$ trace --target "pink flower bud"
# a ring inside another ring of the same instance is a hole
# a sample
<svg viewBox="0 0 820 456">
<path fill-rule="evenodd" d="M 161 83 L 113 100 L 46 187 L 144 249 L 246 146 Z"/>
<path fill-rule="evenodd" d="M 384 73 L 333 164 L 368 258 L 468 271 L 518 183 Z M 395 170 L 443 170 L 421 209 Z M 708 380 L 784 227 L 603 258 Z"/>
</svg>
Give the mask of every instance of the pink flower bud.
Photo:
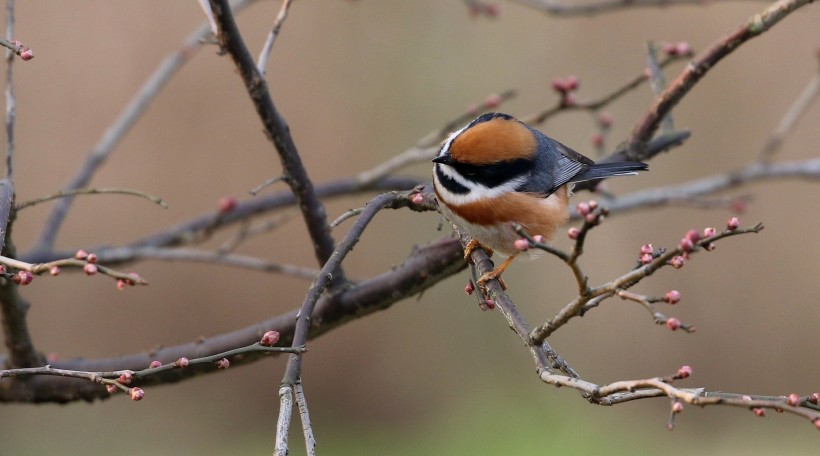
<svg viewBox="0 0 820 456">
<path fill-rule="evenodd" d="M 727 225 L 726 225 L 728 230 L 733 231 L 737 229 L 739 227 L 740 223 L 738 218 L 736 217 L 732 217 L 727 221 Z"/>
<path fill-rule="evenodd" d="M 124 372 L 119 376 L 118 381 L 123 384 L 130 384 L 132 380 L 133 376 L 133 374 L 129 371 L 125 371 L 127 372 Z"/>
<path fill-rule="evenodd" d="M 820 430 L 820 418 L 818 418 L 813 421 L 813 422 L 816 428 L 816 429 Z"/>
<path fill-rule="evenodd" d="M 28 271 L 21 270 L 16 274 L 17 279 L 13 278 L 13 281 L 18 284 L 24 286 L 30 284 L 33 280 L 33 274 Z"/>
<path fill-rule="evenodd" d="M 683 238 L 680 242 L 680 248 L 683 253 L 689 253 L 693 251 L 694 247 L 694 243 L 688 238 Z"/>
<path fill-rule="evenodd" d="M 542 244 L 546 241 L 543 235 L 536 235 L 534 237 L 533 235 L 533 240 L 535 243 L 539 243 Z"/>
<path fill-rule="evenodd" d="M 264 346 L 274 346 L 279 340 L 280 336 L 279 332 L 275 331 L 268 331 L 261 337 L 260 344 Z"/>
<path fill-rule="evenodd" d="M 708 227 L 704 229 L 703 233 L 703 237 L 706 238 L 711 237 L 716 235 L 716 229 L 713 227 Z"/>
<path fill-rule="evenodd" d="M 684 408 L 682 403 L 678 401 L 677 401 L 673 403 L 672 408 L 672 412 L 675 413 L 680 413 L 683 411 L 683 407 Z"/>
<path fill-rule="evenodd" d="M 467 282 L 464 289 L 466 294 L 468 295 L 472 295 L 475 289 L 474 286 L 473 282 L 471 280 Z"/>
<path fill-rule="evenodd" d="M 529 242 L 527 239 L 521 238 L 520 239 L 516 239 L 514 242 L 514 248 L 517 250 L 522 252 L 528 250 L 530 247 Z"/>
<path fill-rule="evenodd" d="M 792 406 L 799 406 L 801 402 L 800 396 L 799 395 L 795 393 L 791 393 L 787 398 L 786 403 Z"/>
<path fill-rule="evenodd" d="M 52 266 L 49 270 L 50 275 L 55 276 L 56 276 L 60 274 L 61 270 L 59 266 Z"/>
<path fill-rule="evenodd" d="M 84 260 L 87 258 L 88 254 L 85 250 L 81 249 L 75 253 L 75 258 L 80 260 Z"/>
<path fill-rule="evenodd" d="M 681 297 L 681 295 L 679 291 L 675 290 L 669 290 L 665 295 L 663 299 L 669 304 L 673 305 L 680 301 Z"/>
<path fill-rule="evenodd" d="M 641 254 L 652 254 L 654 251 L 653 245 L 651 243 L 649 244 L 645 244 L 641 246 L 640 251 Z"/>
<path fill-rule="evenodd" d="M 714 243 L 711 242 L 704 245 L 705 250 L 710 251 L 714 251 L 716 248 L 717 247 L 715 243 Z"/>
<path fill-rule="evenodd" d="M 673 268 L 678 269 L 682 268 L 685 262 L 685 260 L 683 256 L 678 255 L 670 259 L 669 263 Z"/>
<path fill-rule="evenodd" d="M 598 123 L 600 127 L 605 129 L 611 127 L 614 121 L 613 117 L 610 113 L 606 112 L 601 112 L 598 117 Z"/>
<path fill-rule="evenodd" d="M 137 387 L 133 387 L 129 392 L 129 394 L 132 400 L 137 401 L 138 401 L 144 398 L 144 392 L 141 388 Z"/>
<path fill-rule="evenodd" d="M 489 108 L 490 109 L 498 107 L 501 104 L 502 100 L 501 96 L 497 94 L 491 94 L 485 99 L 484 103 L 485 107 Z"/>
<path fill-rule="evenodd" d="M 681 324 L 681 323 L 677 318 L 671 317 L 666 320 L 665 324 L 667 328 L 673 331 L 675 331 L 680 328 Z"/>
<path fill-rule="evenodd" d="M 495 302 L 491 299 L 486 299 L 484 302 L 485 311 L 486 310 L 494 310 L 496 305 Z"/>
<path fill-rule="evenodd" d="M 746 402 L 750 402 L 752 400 L 751 396 L 745 395 L 744 394 L 741 398 L 742 400 Z"/>
<path fill-rule="evenodd" d="M 675 47 L 677 55 L 682 56 L 684 56 L 691 55 L 692 51 L 691 47 L 689 43 L 684 41 L 683 41 L 676 43 Z"/>
<path fill-rule="evenodd" d="M 567 86 L 565 80 L 562 78 L 554 78 L 551 84 L 552 90 L 559 93 L 563 93 L 567 91 Z"/>
<path fill-rule="evenodd" d="M 486 15 L 490 17 L 497 17 L 501 15 L 502 9 L 500 4 L 492 3 L 493 4 L 488 4 L 485 9 Z"/>
<path fill-rule="evenodd" d="M 98 259 L 97 255 L 93 253 L 89 253 L 86 258 L 86 261 L 89 263 L 96 263 Z"/>
<path fill-rule="evenodd" d="M 83 269 L 86 275 L 93 275 L 97 273 L 98 269 L 96 265 L 92 263 L 89 263 L 85 265 Z"/>
<path fill-rule="evenodd" d="M 189 364 L 189 359 L 185 357 L 180 357 L 174 364 L 175 366 L 180 368 L 184 368 L 188 366 Z"/>
<path fill-rule="evenodd" d="M 583 217 L 584 217 L 590 213 L 590 208 L 588 203 L 586 202 L 581 202 L 577 204 L 576 209 L 579 215 Z"/>
<path fill-rule="evenodd" d="M 227 358 L 223 358 L 215 362 L 218 369 L 226 369 L 230 366 L 230 362 Z"/>
<path fill-rule="evenodd" d="M 765 410 L 762 408 L 757 408 L 757 407 L 752 409 L 755 415 L 759 417 L 764 417 L 765 415 Z"/>
<path fill-rule="evenodd" d="M 6 272 L 6 267 L 4 265 L 0 264 L 0 274 L 5 274 Z"/>
<path fill-rule="evenodd" d="M 22 48 L 24 49 L 20 52 L 20 56 L 22 60 L 27 61 L 31 60 L 34 58 L 33 51 L 29 48 Z"/>
<path fill-rule="evenodd" d="M 689 365 L 685 365 L 680 368 L 679 369 L 677 373 L 677 377 L 682 379 L 684 378 L 688 378 L 692 373 L 692 369 Z"/>
<path fill-rule="evenodd" d="M 111 394 L 113 394 L 117 392 L 118 391 L 118 387 L 115 385 L 111 384 L 107 384 L 106 387 L 107 392 Z"/>
<path fill-rule="evenodd" d="M 597 214 L 593 213 L 589 213 L 584 217 L 586 222 L 593 225 L 596 225 L 600 223 L 602 219 L 602 217 Z"/>
<path fill-rule="evenodd" d="M 15 274 L 14 274 L 11 279 L 15 284 L 20 285 L 23 283 L 23 278 L 20 274 L 20 272 L 19 272 Z"/>
<path fill-rule="evenodd" d="M 238 206 L 238 202 L 236 198 L 232 197 L 223 197 L 219 199 L 217 204 L 218 208 L 218 212 L 221 214 L 226 214 L 232 212 Z"/>
<path fill-rule="evenodd" d="M 598 148 L 602 147 L 604 144 L 604 136 L 601 132 L 596 132 L 592 134 L 591 138 L 591 142 L 593 146 L 593 147 Z"/>
<path fill-rule="evenodd" d="M 645 265 L 651 263 L 654 259 L 652 254 L 650 253 L 645 253 L 647 254 L 642 254 L 640 257 L 640 261 L 642 265 Z"/>
<path fill-rule="evenodd" d="M 814 393 L 810 395 L 809 395 L 807 400 L 811 403 L 817 405 L 819 402 L 820 404 L 820 393 Z"/>
<path fill-rule="evenodd" d="M 579 87 L 579 78 L 575 75 L 570 75 L 565 78 L 565 82 L 566 90 L 569 91 L 574 91 L 578 89 Z"/>
<path fill-rule="evenodd" d="M 154 369 L 154 368 L 158 368 L 162 366 L 162 363 L 158 360 L 154 360 L 149 364 L 149 368 Z"/>
<path fill-rule="evenodd" d="M 411 201 L 413 204 L 420 205 L 424 203 L 424 198 L 422 194 L 420 193 L 416 193 L 411 196 Z"/>
<path fill-rule="evenodd" d="M 700 234 L 697 230 L 691 229 L 687 232 L 687 233 L 685 237 L 694 243 L 696 243 L 701 239 L 701 235 Z"/>
<path fill-rule="evenodd" d="M 118 279 L 117 282 L 117 288 L 119 291 L 123 291 L 126 287 L 127 286 L 127 282 L 126 281 L 122 279 Z"/>
<path fill-rule="evenodd" d="M 580 235 L 580 229 L 576 227 L 572 227 L 568 229 L 568 237 L 573 240 L 577 240 Z"/>
<path fill-rule="evenodd" d="M 589 200 L 588 203 L 590 210 L 594 210 L 598 208 L 599 204 L 598 204 L 597 200 L 591 199 L 593 200 Z"/>
</svg>

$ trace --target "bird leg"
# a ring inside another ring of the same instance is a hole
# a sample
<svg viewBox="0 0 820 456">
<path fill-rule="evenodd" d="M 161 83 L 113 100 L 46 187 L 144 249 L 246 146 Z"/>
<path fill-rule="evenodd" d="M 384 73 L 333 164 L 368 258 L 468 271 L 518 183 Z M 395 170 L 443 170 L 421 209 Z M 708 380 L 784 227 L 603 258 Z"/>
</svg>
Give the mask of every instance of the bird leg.
<svg viewBox="0 0 820 456">
<path fill-rule="evenodd" d="M 490 280 L 494 279 L 498 279 L 503 289 L 507 288 L 503 280 L 500 276 L 504 271 L 512 262 L 516 255 L 512 255 L 503 262 L 502 264 L 491 271 L 482 275 L 478 280 L 477 283 L 480 287 L 484 287 L 485 283 Z"/>
</svg>

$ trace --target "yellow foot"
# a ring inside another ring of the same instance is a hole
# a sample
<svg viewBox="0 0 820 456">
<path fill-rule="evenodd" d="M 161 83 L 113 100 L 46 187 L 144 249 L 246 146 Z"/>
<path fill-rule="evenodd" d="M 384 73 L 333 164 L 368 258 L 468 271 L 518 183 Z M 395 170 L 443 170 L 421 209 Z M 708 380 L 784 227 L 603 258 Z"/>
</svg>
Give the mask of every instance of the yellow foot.
<svg viewBox="0 0 820 456">
<path fill-rule="evenodd" d="M 494 269 L 490 272 L 484 274 L 477 280 L 477 284 L 483 288 L 487 281 L 494 279 L 498 279 L 502 289 L 506 290 L 506 283 L 500 277 L 503 272 L 511 263 L 515 257 L 515 254 L 506 259 L 501 265 Z"/>
</svg>

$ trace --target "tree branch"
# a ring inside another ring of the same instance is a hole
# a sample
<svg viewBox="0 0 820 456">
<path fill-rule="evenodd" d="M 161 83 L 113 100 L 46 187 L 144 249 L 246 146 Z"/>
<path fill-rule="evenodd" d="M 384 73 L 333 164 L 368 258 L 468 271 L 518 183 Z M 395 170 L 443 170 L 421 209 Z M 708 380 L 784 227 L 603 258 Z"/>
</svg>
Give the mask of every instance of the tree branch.
<svg viewBox="0 0 820 456">
<path fill-rule="evenodd" d="M 326 264 L 334 251 L 334 241 L 331 235 L 324 206 L 318 198 L 302 162 L 284 117 L 278 111 L 269 92 L 266 81 L 260 73 L 241 36 L 227 0 L 211 0 L 210 3 L 219 31 L 218 37 L 221 48 L 231 56 L 240 74 L 268 137 L 276 148 L 288 183 L 297 200 L 313 244 L 315 256 L 319 264 Z M 333 270 L 332 288 L 339 286 L 345 281 L 343 269 Z"/>
</svg>

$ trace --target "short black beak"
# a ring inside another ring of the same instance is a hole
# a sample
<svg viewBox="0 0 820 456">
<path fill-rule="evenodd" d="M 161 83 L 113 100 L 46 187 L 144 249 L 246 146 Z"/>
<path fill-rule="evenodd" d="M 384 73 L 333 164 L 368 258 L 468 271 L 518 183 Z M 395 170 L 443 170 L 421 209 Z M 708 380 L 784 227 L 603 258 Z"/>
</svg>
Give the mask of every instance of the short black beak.
<svg viewBox="0 0 820 456">
<path fill-rule="evenodd" d="M 443 154 L 436 157 L 431 162 L 444 164 L 448 165 L 453 163 L 453 161 L 450 153 L 448 152 L 447 152 Z"/>
</svg>

